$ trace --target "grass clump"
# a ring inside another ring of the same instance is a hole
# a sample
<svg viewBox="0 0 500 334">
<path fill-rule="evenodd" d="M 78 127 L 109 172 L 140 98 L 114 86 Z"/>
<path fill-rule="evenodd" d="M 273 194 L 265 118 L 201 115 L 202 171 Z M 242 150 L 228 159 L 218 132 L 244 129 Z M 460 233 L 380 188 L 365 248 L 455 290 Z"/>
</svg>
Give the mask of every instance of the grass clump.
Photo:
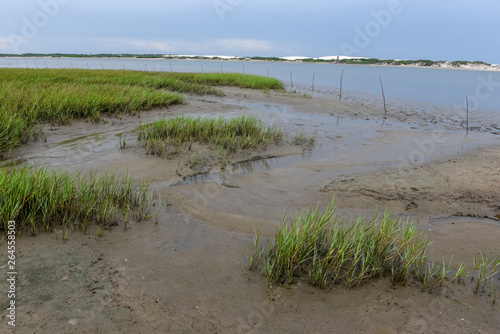
<svg viewBox="0 0 500 334">
<path fill-rule="evenodd" d="M 307 274 L 311 284 L 323 288 L 337 284 L 342 284 L 349 288 L 355 287 L 369 279 L 389 275 L 394 283 L 406 284 L 411 274 L 427 260 L 425 249 L 427 245 L 427 238 L 421 238 L 414 225 L 408 222 L 402 224 L 387 213 L 380 219 L 376 217 L 369 223 L 365 224 L 362 216 L 353 224 L 343 223 L 338 220 L 333 201 L 323 214 L 318 209 L 311 208 L 293 217 L 290 224 L 286 223 L 287 215 L 283 215 L 282 222 L 274 240 L 269 246 L 268 254 L 264 260 L 264 268 L 268 281 L 288 285 L 303 274 Z"/>
<path fill-rule="evenodd" d="M 232 153 L 241 150 L 254 148 L 260 145 L 265 146 L 269 143 L 279 143 L 282 139 L 283 135 L 281 129 L 267 126 L 258 118 L 254 116 L 243 116 L 227 119 L 220 116 L 217 118 L 207 118 L 184 116 L 172 118 L 161 118 L 152 123 L 141 125 L 138 136 L 138 140 L 143 140 L 148 154 L 152 154 L 161 156 L 166 154 L 167 156 L 182 149 L 183 146 L 195 142 L 202 144 L 207 144 L 218 149 L 222 152 Z"/>
<path fill-rule="evenodd" d="M 303 130 L 300 130 L 298 134 L 296 134 L 293 138 L 293 143 L 296 145 L 306 147 L 311 147 L 313 146 L 316 139 L 315 136 Z"/>
<path fill-rule="evenodd" d="M 443 260 L 441 264 L 430 262 L 426 250 L 428 243 L 427 237 L 423 237 L 414 223 L 391 217 L 389 211 L 379 218 L 378 214 L 366 224 L 362 216 L 354 223 L 350 223 L 339 221 L 333 202 L 322 213 L 318 208 L 310 208 L 293 217 L 288 224 L 286 212 L 283 215 L 281 224 L 272 242 L 268 245 L 267 254 L 263 257 L 263 247 L 258 245 L 259 235 L 255 237 L 254 251 L 249 255 L 250 269 L 257 268 L 261 263 L 268 282 L 287 286 L 300 278 L 306 276 L 310 284 L 322 288 L 330 288 L 335 285 L 342 285 L 349 289 L 356 287 L 371 279 L 389 277 L 393 285 L 406 285 L 410 282 L 420 282 L 423 291 L 438 291 L 452 282 L 465 283 L 468 277 L 472 281 L 476 280 L 473 293 L 486 293 L 489 286 L 489 295 L 496 299 L 497 291 L 491 280 L 500 270 L 500 257 L 490 260 L 481 256 L 474 259 L 474 269 L 470 272 L 466 272 L 466 265 L 461 264 L 454 270 L 451 259 L 448 264 Z"/>
<path fill-rule="evenodd" d="M 5 231 L 7 221 L 16 221 L 16 232 L 28 227 L 34 235 L 38 230 L 50 231 L 60 227 L 64 229 L 71 228 L 80 228 L 85 231 L 88 225 L 92 223 L 107 226 L 115 225 L 120 215 L 124 216 L 125 228 L 129 214 L 133 213 L 138 221 L 149 217 L 150 205 L 155 199 L 155 195 L 148 192 L 148 182 L 143 182 L 136 187 L 128 174 L 123 178 L 117 178 L 114 174 L 97 177 L 94 171 L 86 176 L 48 170 L 42 167 L 31 167 L 26 165 L 20 168 L 4 168 L 0 170 L 0 219 L 4 222 L 1 228 Z"/>
<path fill-rule="evenodd" d="M 243 88 L 265 90 L 284 90 L 285 88 L 284 83 L 277 79 L 261 76 L 236 73 L 167 73 L 168 76 L 187 82 L 201 85 L 218 86 L 229 86 Z"/>
</svg>

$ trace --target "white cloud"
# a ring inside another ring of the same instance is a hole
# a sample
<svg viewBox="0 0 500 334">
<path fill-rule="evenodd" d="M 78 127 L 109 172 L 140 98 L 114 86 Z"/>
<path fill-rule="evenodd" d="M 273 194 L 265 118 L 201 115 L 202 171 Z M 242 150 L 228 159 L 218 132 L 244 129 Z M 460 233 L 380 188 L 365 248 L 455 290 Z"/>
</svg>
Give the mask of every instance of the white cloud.
<svg viewBox="0 0 500 334">
<path fill-rule="evenodd" d="M 174 52 L 177 51 L 176 47 L 171 43 L 169 43 L 161 41 L 139 40 L 132 40 L 125 43 L 126 44 L 138 50 L 147 50 L 156 51 L 162 53 Z"/>
<path fill-rule="evenodd" d="M 11 41 L 9 38 L 1 37 L 0 38 L 0 51 L 8 53 L 10 53 L 13 51 Z"/>
<path fill-rule="evenodd" d="M 121 38 L 93 38 L 89 39 L 94 49 L 102 50 L 108 52 L 123 52 L 123 50 L 129 50 L 130 52 L 145 53 L 155 52 L 162 53 L 173 53 L 182 51 L 184 46 L 183 43 L 160 40 L 139 39 Z"/>
<path fill-rule="evenodd" d="M 239 51 L 258 51 L 262 52 L 269 51 L 273 48 L 269 42 L 263 40 L 245 39 L 216 39 L 213 44 L 218 47 L 230 50 Z"/>
</svg>

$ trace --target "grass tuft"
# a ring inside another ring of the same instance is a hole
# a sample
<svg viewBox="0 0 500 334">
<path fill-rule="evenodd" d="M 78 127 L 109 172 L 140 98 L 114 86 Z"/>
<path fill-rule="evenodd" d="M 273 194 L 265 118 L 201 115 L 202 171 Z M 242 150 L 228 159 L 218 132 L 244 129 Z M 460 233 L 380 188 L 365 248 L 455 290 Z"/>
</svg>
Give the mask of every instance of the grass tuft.
<svg viewBox="0 0 500 334">
<path fill-rule="evenodd" d="M 348 289 L 356 287 L 371 279 L 389 277 L 393 285 L 398 284 L 404 286 L 411 282 L 420 282 L 423 291 L 439 291 L 452 282 L 464 283 L 467 276 L 476 281 L 474 287 L 474 294 L 485 293 L 488 286 L 490 295 L 496 302 L 497 290 L 491 279 L 500 272 L 500 257 L 490 260 L 482 256 L 474 258 L 474 269 L 467 274 L 465 265 L 461 264 L 454 270 L 452 264 L 453 257 L 447 264 L 444 259 L 441 263 L 430 262 L 426 250 L 428 243 L 427 237 L 423 237 L 417 229 L 417 225 L 411 222 L 391 217 L 388 211 L 382 216 L 377 215 L 367 224 L 362 216 L 354 223 L 343 222 L 338 219 L 333 200 L 323 213 L 317 208 L 311 207 L 294 216 L 289 222 L 285 211 L 280 226 L 274 238 L 269 244 L 267 253 L 264 257 L 260 251 L 259 238 L 257 233 L 253 252 L 250 256 L 250 269 L 257 268 L 261 262 L 268 282 L 283 285 L 289 285 L 305 275 L 311 285 L 321 288 L 326 288 L 341 284 Z"/>
<path fill-rule="evenodd" d="M 156 195 L 148 192 L 148 182 L 143 182 L 136 187 L 128 174 L 123 178 L 117 178 L 114 174 L 97 177 L 94 171 L 87 175 L 74 175 L 67 172 L 50 171 L 42 167 L 25 166 L 11 169 L 4 168 L 0 170 L 0 192 L 4 195 L 0 196 L 0 218 L 4 223 L 0 228 L 6 229 L 6 222 L 12 220 L 16 222 L 16 231 L 20 231 L 28 227 L 34 235 L 39 230 L 54 230 L 61 225 L 65 232 L 69 226 L 71 229 L 80 228 L 85 231 L 90 223 L 110 226 L 116 223 L 121 212 L 126 218 L 129 212 L 134 212 L 136 221 L 150 217 L 150 204 L 154 199 Z"/>
<path fill-rule="evenodd" d="M 226 119 L 222 117 L 214 118 L 207 118 L 184 116 L 173 118 L 161 118 L 152 123 L 141 125 L 138 136 L 138 139 L 143 141 L 148 154 L 163 156 L 164 155 L 169 156 L 180 151 L 185 144 L 190 144 L 194 142 L 202 144 L 206 144 L 216 148 L 222 152 L 232 153 L 241 150 L 254 148 L 260 145 L 265 147 L 270 143 L 277 143 L 281 142 L 283 135 L 280 128 L 266 126 L 261 120 L 254 116 L 242 116 L 230 119 Z"/>
</svg>

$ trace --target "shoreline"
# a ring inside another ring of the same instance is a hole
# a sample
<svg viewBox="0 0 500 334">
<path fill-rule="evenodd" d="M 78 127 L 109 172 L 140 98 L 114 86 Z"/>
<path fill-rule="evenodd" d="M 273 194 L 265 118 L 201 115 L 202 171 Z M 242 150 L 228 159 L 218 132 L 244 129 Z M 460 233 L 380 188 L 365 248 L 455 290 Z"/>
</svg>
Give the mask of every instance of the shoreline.
<svg viewBox="0 0 500 334">
<path fill-rule="evenodd" d="M 315 61 L 304 61 L 300 59 L 294 60 L 278 60 L 254 59 L 246 57 L 226 58 L 205 58 L 204 56 L 180 57 L 100 57 L 84 56 L 80 57 L 56 56 L 0 56 L 0 59 L 25 59 L 29 58 L 52 59 L 109 59 L 113 60 L 124 59 L 131 60 L 135 59 L 142 60 L 176 60 L 199 61 L 218 61 L 241 62 L 262 62 L 285 63 L 304 63 L 332 65 L 377 66 L 387 67 L 416 68 L 445 69 L 475 71 L 485 71 L 496 72 L 500 71 L 500 64 L 489 64 L 491 65 L 468 63 L 453 67 L 452 62 L 444 61 L 437 61 L 431 65 L 420 65 L 417 63 L 411 64 L 402 64 L 396 65 L 388 64 L 383 62 L 370 64 L 362 64 L 344 63 L 341 61 L 325 61 L 321 60 Z M 418 62 L 418 60 L 413 61 Z"/>
</svg>

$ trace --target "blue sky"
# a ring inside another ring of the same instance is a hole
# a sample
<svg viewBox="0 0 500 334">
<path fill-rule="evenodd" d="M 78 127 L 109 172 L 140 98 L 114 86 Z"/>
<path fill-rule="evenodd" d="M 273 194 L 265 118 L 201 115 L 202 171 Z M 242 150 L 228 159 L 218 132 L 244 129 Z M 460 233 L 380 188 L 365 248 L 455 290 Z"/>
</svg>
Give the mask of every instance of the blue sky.
<svg viewBox="0 0 500 334">
<path fill-rule="evenodd" d="M 481 60 L 491 63 L 500 63 L 500 43 L 497 35 L 500 30 L 500 0 L 374 0 L 338 1 L 314 0 L 310 1 L 216 0 L 185 0 L 181 1 L 153 0 L 130 1 L 121 0 L 20 0 L 16 1 L 3 1 L 0 5 L 0 53 L 32 52 L 43 53 L 159 53 L 252 56 L 306 56 L 313 57 L 340 55 L 397 59 L 468 60 Z"/>
</svg>

